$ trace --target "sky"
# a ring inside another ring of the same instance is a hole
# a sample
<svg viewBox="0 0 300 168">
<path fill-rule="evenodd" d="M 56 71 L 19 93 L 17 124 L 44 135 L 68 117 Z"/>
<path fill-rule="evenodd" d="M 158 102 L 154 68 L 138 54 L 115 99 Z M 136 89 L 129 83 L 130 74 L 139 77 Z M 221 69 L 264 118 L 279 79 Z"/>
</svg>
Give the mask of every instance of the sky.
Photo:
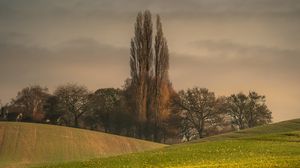
<svg viewBox="0 0 300 168">
<path fill-rule="evenodd" d="M 135 19 L 138 12 L 148 9 L 153 15 L 160 14 L 162 21 L 164 34 L 167 39 L 170 52 L 170 78 L 174 88 L 178 90 L 196 87 L 205 87 L 219 95 L 227 96 L 234 93 L 255 91 L 266 96 L 268 106 L 273 113 L 273 122 L 300 117 L 300 0 L 163 0 L 42 0 L 0 0 L 0 98 L 3 105 L 8 102 L 24 87 L 37 84 L 48 87 L 51 93 L 57 86 L 68 83 L 76 83 L 87 86 L 92 92 L 99 88 L 114 87 L 122 87 L 126 78 L 130 76 L 129 72 L 130 40 L 133 36 L 133 31 Z"/>
</svg>

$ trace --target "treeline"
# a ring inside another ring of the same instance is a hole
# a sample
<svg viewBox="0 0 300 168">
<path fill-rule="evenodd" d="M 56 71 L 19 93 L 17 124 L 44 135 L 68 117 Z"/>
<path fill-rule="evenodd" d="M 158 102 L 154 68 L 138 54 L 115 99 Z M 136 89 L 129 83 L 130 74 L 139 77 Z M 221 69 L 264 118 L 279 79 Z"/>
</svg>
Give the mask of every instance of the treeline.
<svg viewBox="0 0 300 168">
<path fill-rule="evenodd" d="M 227 97 L 224 96 L 216 97 L 214 93 L 205 88 L 199 88 L 195 87 L 195 88 L 179 91 L 177 97 L 173 99 L 172 108 L 176 109 L 177 115 L 180 119 L 179 120 L 180 135 L 188 141 L 194 138 L 203 138 L 203 137 L 242 129 L 249 128 L 270 123 L 272 118 L 272 113 L 265 104 L 265 97 L 253 91 L 247 95 L 241 92 Z"/>
<path fill-rule="evenodd" d="M 134 34 L 130 44 L 130 78 L 126 80 L 122 89 L 110 88 L 99 89 L 92 93 L 86 87 L 75 84 L 68 84 L 57 87 L 53 93 L 49 93 L 48 89 L 37 85 L 24 88 L 17 95 L 10 103 L 2 107 L 0 115 L 1 120 L 18 121 L 38 122 L 69 126 L 101 131 L 160 142 L 166 142 L 171 143 L 175 141 L 184 140 L 188 141 L 194 138 L 201 138 L 207 136 L 238 129 L 242 129 L 264 124 L 271 122 L 271 112 L 267 107 L 265 103 L 265 97 L 254 92 L 250 92 L 246 95 L 242 93 L 234 94 L 228 97 L 216 97 L 214 93 L 204 88 L 194 88 L 175 92 L 169 79 L 169 52 L 166 38 L 164 36 L 160 16 L 156 16 L 155 29 L 153 29 L 152 17 L 150 11 L 145 11 L 138 14 L 134 28 Z"/>
<path fill-rule="evenodd" d="M 155 140 L 145 136 L 141 138 L 139 130 L 140 125 L 138 116 L 132 111 L 132 107 L 128 88 L 119 89 L 109 88 L 99 89 L 93 93 L 89 91 L 86 87 L 74 84 L 66 84 L 56 88 L 52 94 L 48 93 L 48 89 L 37 85 L 23 88 L 11 102 L 1 108 L 0 119 L 6 121 L 16 121 L 44 123 L 69 126 L 100 131 L 150 140 Z M 182 90 L 174 94 L 168 107 L 171 112 L 158 129 L 163 133 L 159 142 L 177 142 L 183 140 L 188 141 L 192 139 L 199 138 L 240 129 L 250 128 L 256 126 L 266 124 L 271 122 L 271 112 L 267 107 L 265 103 L 265 96 L 260 95 L 255 92 L 251 92 L 247 95 L 243 93 L 234 94 L 228 97 L 222 96 L 217 98 L 214 93 L 204 88 L 195 88 Z M 149 136 L 153 130 L 150 130 Z M 142 133 L 146 135 L 147 131 Z"/>
</svg>

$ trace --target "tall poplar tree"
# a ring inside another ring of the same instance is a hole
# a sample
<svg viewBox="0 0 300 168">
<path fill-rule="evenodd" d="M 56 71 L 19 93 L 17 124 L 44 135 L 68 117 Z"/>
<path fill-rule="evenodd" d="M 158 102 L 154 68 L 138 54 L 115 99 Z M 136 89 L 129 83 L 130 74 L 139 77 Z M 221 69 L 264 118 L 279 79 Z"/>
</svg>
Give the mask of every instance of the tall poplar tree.
<svg viewBox="0 0 300 168">
<path fill-rule="evenodd" d="M 147 122 L 147 111 L 149 84 L 152 77 L 153 50 L 152 47 L 152 32 L 153 34 L 151 15 L 150 11 L 145 11 L 144 13 L 140 12 L 138 14 L 135 25 L 135 32 L 134 36 L 131 41 L 131 52 L 130 63 L 132 84 L 135 103 L 135 107 L 134 108 L 137 122 L 137 126 L 138 136 L 142 138 L 144 130 L 145 123 Z"/>
<path fill-rule="evenodd" d="M 155 41 L 153 45 L 153 26 L 150 11 L 147 10 L 143 13 L 139 12 L 136 20 L 134 36 L 131 41 L 131 55 L 130 59 L 131 77 L 131 89 L 133 90 L 134 110 L 137 122 L 137 131 L 139 138 L 145 138 L 157 141 L 161 139 L 159 134 L 163 134 L 163 122 L 167 120 L 168 114 L 168 104 L 170 99 L 171 93 L 173 90 L 170 83 L 168 75 L 169 63 L 169 53 L 166 39 L 163 35 L 162 26 L 159 15 L 157 16 Z"/>
<path fill-rule="evenodd" d="M 168 106 L 172 90 L 171 83 L 170 84 L 168 72 L 169 66 L 169 52 L 167 43 L 166 39 L 163 34 L 162 25 L 159 14 L 158 16 L 157 14 L 156 27 L 157 32 L 156 32 L 154 48 L 155 53 L 154 60 L 154 79 L 153 77 L 154 83 L 153 99 L 153 108 L 154 106 L 153 112 L 154 120 L 153 118 L 154 126 L 153 137 L 155 141 L 160 141 L 165 131 L 164 124 L 167 121 L 168 117 L 169 110 Z"/>
</svg>

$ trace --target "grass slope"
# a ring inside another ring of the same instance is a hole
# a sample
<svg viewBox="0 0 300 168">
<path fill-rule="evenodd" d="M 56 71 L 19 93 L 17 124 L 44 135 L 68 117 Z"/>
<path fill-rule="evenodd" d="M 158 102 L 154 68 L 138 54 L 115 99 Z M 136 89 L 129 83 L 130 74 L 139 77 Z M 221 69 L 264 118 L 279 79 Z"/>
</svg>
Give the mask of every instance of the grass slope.
<svg viewBox="0 0 300 168">
<path fill-rule="evenodd" d="M 138 168 L 143 167 L 171 167 L 175 168 L 220 167 L 293 167 L 291 168 L 300 167 L 300 119 L 297 119 L 259 127 L 237 132 L 220 135 L 203 139 L 195 142 L 171 146 L 161 149 L 138 153 L 105 158 L 95 159 L 83 162 L 72 162 L 65 164 L 44 166 L 50 168 L 70 168 L 85 167 L 96 168 L 100 167 L 104 168 L 107 167 L 111 168 L 118 167 Z"/>
<path fill-rule="evenodd" d="M 78 160 L 84 160 L 92 158 L 97 158 L 105 156 L 109 156 L 149 150 L 164 147 L 165 145 L 130 138 L 97 132 L 80 129 L 58 126 L 28 123 L 4 122 L 0 122 L 0 167 L 25 167 L 31 165 L 50 162 L 55 163 Z"/>
</svg>

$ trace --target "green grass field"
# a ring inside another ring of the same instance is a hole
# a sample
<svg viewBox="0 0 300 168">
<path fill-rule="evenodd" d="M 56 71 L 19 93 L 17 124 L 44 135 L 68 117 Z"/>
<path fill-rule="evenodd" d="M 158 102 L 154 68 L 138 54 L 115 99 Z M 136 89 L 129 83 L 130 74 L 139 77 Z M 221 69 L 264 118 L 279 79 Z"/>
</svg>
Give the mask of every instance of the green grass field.
<svg viewBox="0 0 300 168">
<path fill-rule="evenodd" d="M 225 134 L 207 138 L 189 143 L 170 146 L 160 149 L 138 153 L 104 158 L 100 158 L 81 162 L 72 162 L 54 165 L 46 165 L 43 167 L 52 168 L 76 168 L 81 167 L 100 168 L 129 167 L 127 168 L 154 167 L 167 167 L 180 168 L 184 167 L 188 168 L 207 167 L 276 167 L 281 168 L 288 167 L 295 168 L 300 167 L 300 119 L 297 119 L 254 128 L 237 132 Z"/>
<path fill-rule="evenodd" d="M 71 161 L 76 161 L 85 160 L 93 158 L 97 158 L 142 151 L 165 147 L 166 145 L 159 144 L 135 139 L 92 131 L 59 126 L 40 124 L 13 122 L 0 122 L 0 167 L 16 167 L 16 168 L 48 163 L 49 164 Z"/>
</svg>

